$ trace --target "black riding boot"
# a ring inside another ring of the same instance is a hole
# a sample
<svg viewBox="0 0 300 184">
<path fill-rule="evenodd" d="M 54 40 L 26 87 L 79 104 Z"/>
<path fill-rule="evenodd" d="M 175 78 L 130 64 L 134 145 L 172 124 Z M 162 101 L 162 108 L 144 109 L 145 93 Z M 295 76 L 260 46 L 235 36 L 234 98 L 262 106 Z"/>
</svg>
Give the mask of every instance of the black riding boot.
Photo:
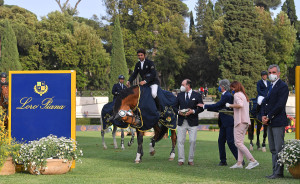
<svg viewBox="0 0 300 184">
<path fill-rule="evenodd" d="M 158 111 L 161 112 L 162 110 L 158 97 L 157 96 L 154 100 Z"/>
</svg>

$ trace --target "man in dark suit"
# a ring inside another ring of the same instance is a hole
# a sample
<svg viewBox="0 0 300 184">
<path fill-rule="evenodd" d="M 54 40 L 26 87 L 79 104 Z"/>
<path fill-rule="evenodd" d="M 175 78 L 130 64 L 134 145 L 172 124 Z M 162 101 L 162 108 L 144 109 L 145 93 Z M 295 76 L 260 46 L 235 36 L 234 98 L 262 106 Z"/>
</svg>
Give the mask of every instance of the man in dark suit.
<svg viewBox="0 0 300 184">
<path fill-rule="evenodd" d="M 258 96 L 266 97 L 268 93 L 271 83 L 271 82 L 267 80 L 268 74 L 266 71 L 262 71 L 261 73 L 261 77 L 262 79 L 257 82 L 257 90 Z"/>
<path fill-rule="evenodd" d="M 125 77 L 123 75 L 119 75 L 118 80 L 119 78 L 119 82 L 115 84 L 114 85 L 112 89 L 112 94 L 114 95 L 113 100 L 115 100 L 115 98 L 119 95 L 122 90 L 128 88 L 123 84 L 124 82 Z"/>
<path fill-rule="evenodd" d="M 238 152 L 234 142 L 234 133 L 233 135 L 234 121 L 233 116 L 220 112 L 219 114 L 219 118 L 218 120 L 220 129 L 219 134 L 218 142 L 220 161 L 219 166 L 227 166 L 226 151 L 225 146 L 226 140 L 228 145 L 228 146 L 236 160 L 237 160 L 238 156 Z M 219 92 L 221 92 L 222 93 L 220 101 L 214 104 L 209 105 L 205 104 L 198 104 L 198 106 L 208 110 L 209 111 L 211 111 L 218 112 L 219 110 L 226 109 L 226 108 L 225 104 L 228 103 L 233 104 L 233 97 L 229 91 L 230 89 L 230 84 L 229 80 L 225 79 L 219 81 Z"/>
<path fill-rule="evenodd" d="M 143 49 L 139 49 L 137 52 L 139 62 L 136 63 L 134 70 L 132 74 L 126 84 L 126 85 L 130 87 L 130 82 L 131 84 L 135 78 L 136 80 L 136 78 L 139 73 L 142 79 L 142 81 L 138 84 L 141 85 L 141 86 L 144 85 L 150 86 L 151 90 L 152 96 L 154 99 L 158 110 L 161 111 L 161 109 L 158 97 L 157 98 L 157 93 L 159 82 L 159 81 L 156 74 L 157 73 L 153 61 L 150 60 L 145 57 L 146 55 L 146 51 Z"/>
<path fill-rule="evenodd" d="M 267 97 L 268 93 L 269 90 L 271 86 L 271 82 L 267 80 L 268 74 L 268 72 L 266 71 L 262 71 L 261 73 L 261 77 L 262 79 L 257 82 L 257 94 L 258 92 L 257 98 L 257 102 L 256 111 L 258 114 L 260 111 L 262 102 L 265 97 Z M 263 125 L 263 136 L 262 151 L 265 152 L 266 152 L 266 146 L 265 142 L 267 135 L 267 130 L 268 126 L 267 125 Z M 254 126 L 251 126 L 251 130 L 248 130 L 249 132 L 248 136 L 250 140 L 253 140 L 253 133 L 250 133 L 251 131 L 254 132 Z M 253 150 L 253 146 L 254 145 L 250 144 L 250 150 Z M 251 123 L 254 123 L 252 120 Z M 259 145 L 259 141 L 257 144 Z M 260 116 L 259 114 L 257 115 Z"/>
<path fill-rule="evenodd" d="M 263 100 L 261 112 L 263 113 L 262 120 L 263 124 L 269 125 L 268 130 L 268 134 L 269 148 L 272 154 L 273 171 L 272 175 L 266 177 L 270 179 L 283 178 L 283 167 L 277 162 L 278 158 L 278 154 L 281 150 L 284 144 L 285 128 L 288 124 L 285 108 L 286 108 L 286 104 L 288 97 L 289 92 L 287 84 L 283 82 L 280 78 L 280 69 L 278 65 L 270 65 L 268 69 L 269 74 L 269 78 L 272 83 L 267 97 Z"/>
<path fill-rule="evenodd" d="M 178 156 L 178 164 L 179 166 L 183 165 L 185 160 L 184 149 L 184 145 L 186 137 L 186 133 L 188 130 L 190 147 L 189 151 L 188 165 L 194 165 L 194 155 L 196 143 L 197 136 L 198 118 L 198 114 L 203 111 L 203 108 L 197 108 L 197 104 L 203 103 L 202 98 L 200 94 L 192 90 L 192 84 L 190 79 L 183 80 L 180 88 L 181 92 L 177 96 L 177 101 L 175 107 L 175 112 L 178 112 L 178 121 L 177 134 Z"/>
</svg>

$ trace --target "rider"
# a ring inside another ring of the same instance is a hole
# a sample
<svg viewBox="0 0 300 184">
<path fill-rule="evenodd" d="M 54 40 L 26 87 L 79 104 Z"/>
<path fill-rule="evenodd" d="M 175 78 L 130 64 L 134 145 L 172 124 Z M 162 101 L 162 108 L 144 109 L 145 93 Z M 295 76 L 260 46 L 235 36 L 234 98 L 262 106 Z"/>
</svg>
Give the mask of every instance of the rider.
<svg viewBox="0 0 300 184">
<path fill-rule="evenodd" d="M 146 53 L 147 52 L 143 49 L 139 49 L 137 52 L 139 62 L 136 63 L 134 71 L 127 82 L 126 85 L 130 87 L 130 83 L 132 83 L 135 78 L 136 78 L 139 73 L 142 79 L 142 81 L 138 84 L 142 86 L 143 85 L 150 86 L 152 95 L 153 99 L 154 98 L 158 111 L 161 111 L 160 103 L 158 97 L 157 98 L 157 93 L 159 82 L 158 78 L 157 78 L 155 66 L 153 62 L 145 57 Z"/>
<path fill-rule="evenodd" d="M 115 100 L 115 98 L 119 95 L 122 90 L 128 88 L 123 84 L 124 82 L 125 77 L 123 75 L 119 75 L 118 80 L 119 78 L 119 82 L 115 84 L 114 85 L 112 89 L 112 94 L 114 95 L 113 100 Z"/>
<path fill-rule="evenodd" d="M 4 72 L 3 71 L 0 75 L 1 78 L 0 83 L 0 96 L 2 92 L 2 85 L 8 85 L 7 80 L 6 82 L 7 74 Z"/>
</svg>

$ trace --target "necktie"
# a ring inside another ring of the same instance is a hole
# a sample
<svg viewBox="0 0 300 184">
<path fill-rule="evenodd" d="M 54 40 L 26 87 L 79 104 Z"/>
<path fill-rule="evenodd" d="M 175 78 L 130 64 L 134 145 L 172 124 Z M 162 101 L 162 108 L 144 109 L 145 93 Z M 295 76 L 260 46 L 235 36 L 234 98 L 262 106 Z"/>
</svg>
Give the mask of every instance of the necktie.
<svg viewBox="0 0 300 184">
<path fill-rule="evenodd" d="M 273 84 L 271 83 L 268 93 L 268 97 L 269 96 L 272 90 Z"/>
<path fill-rule="evenodd" d="M 189 100 L 189 96 L 187 91 L 186 96 L 186 102 L 187 104 Z"/>
</svg>

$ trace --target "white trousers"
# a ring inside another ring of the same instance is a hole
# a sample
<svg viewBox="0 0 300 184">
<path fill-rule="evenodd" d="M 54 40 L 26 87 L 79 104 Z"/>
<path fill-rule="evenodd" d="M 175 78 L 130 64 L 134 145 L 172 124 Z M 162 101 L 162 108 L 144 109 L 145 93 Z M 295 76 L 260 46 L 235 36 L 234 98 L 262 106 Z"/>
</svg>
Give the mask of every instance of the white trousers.
<svg viewBox="0 0 300 184">
<path fill-rule="evenodd" d="M 156 84 L 154 84 L 150 86 L 153 99 L 154 97 L 154 100 L 157 96 L 158 85 Z"/>
<path fill-rule="evenodd" d="M 178 156 L 178 162 L 184 162 L 185 160 L 185 151 L 184 146 L 186 138 L 186 133 L 188 130 L 189 137 L 189 141 L 190 145 L 189 150 L 189 154 L 188 161 L 193 163 L 195 150 L 196 145 L 197 133 L 197 126 L 189 126 L 187 120 L 184 120 L 182 125 L 181 126 L 177 126 L 177 138 Z"/>
</svg>

